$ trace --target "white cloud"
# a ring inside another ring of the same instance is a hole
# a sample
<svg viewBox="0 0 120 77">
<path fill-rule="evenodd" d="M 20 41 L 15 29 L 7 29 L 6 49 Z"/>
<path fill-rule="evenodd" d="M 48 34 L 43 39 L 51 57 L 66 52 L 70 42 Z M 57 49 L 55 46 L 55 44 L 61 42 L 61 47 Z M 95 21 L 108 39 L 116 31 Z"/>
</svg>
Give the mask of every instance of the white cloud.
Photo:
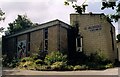
<svg viewBox="0 0 120 77">
<path fill-rule="evenodd" d="M 74 13 L 75 12 L 73 8 L 70 6 L 65 6 L 64 4 L 64 0 L 23 0 L 25 1 L 21 0 L 0 0 L 0 8 L 2 8 L 2 9 L 6 14 L 5 16 L 6 18 L 4 22 L 0 22 L 0 28 L 1 26 L 6 28 L 7 26 L 8 28 L 8 23 L 13 22 L 19 13 L 20 14 L 27 14 L 28 18 L 29 18 L 34 22 L 41 23 L 53 20 L 54 19 L 59 19 L 65 22 L 69 23 L 70 20 L 69 15 L 70 13 Z M 107 13 L 111 11 L 109 9 L 104 11 L 100 11 L 102 10 L 100 8 L 101 6 L 100 0 L 87 0 L 88 6 L 89 4 L 87 11 L 88 12 L 92 11 L 93 12 L 103 12 Z M 83 0 L 78 0 L 78 4 L 81 4 L 85 1 Z M 96 8 L 93 8 L 94 7 Z"/>
<path fill-rule="evenodd" d="M 41 2 L 25 2 L 27 1 L 23 2 L 4 2 L 0 3 L 0 6 L 2 9 L 6 14 L 5 16 L 6 18 L 5 22 L 0 22 L 0 26 L 8 27 L 8 25 L 7 24 L 14 21 L 18 14 L 27 14 L 28 18 L 30 18 L 33 22 L 37 22 L 40 23 L 48 21 L 54 19 L 59 19 L 63 20 L 68 23 L 69 23 L 69 15 L 71 12 L 75 12 L 74 11 L 70 6 L 66 6 L 64 5 L 64 1 L 60 0 L 41 0 Z"/>
</svg>

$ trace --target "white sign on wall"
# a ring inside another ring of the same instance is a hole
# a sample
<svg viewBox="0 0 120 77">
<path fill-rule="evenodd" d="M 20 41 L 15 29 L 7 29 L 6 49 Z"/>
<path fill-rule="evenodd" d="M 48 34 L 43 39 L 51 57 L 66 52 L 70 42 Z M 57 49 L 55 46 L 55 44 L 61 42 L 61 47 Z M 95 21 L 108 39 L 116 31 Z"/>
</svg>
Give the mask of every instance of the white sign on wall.
<svg viewBox="0 0 120 77">
<path fill-rule="evenodd" d="M 84 28 L 84 30 L 95 31 L 101 30 L 102 28 L 102 26 L 100 25 L 91 25 L 89 26 Z"/>
</svg>

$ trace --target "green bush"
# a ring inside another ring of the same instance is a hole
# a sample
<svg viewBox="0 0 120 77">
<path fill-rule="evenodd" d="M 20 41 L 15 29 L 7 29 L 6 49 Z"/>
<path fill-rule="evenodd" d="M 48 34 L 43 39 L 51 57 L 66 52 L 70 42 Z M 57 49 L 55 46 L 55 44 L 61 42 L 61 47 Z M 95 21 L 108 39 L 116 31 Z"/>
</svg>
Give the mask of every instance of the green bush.
<svg viewBox="0 0 120 77">
<path fill-rule="evenodd" d="M 64 62 L 56 62 L 52 64 L 51 67 L 52 70 L 64 70 L 64 68 L 66 65 L 66 63 Z"/>
<path fill-rule="evenodd" d="M 45 60 L 44 60 L 47 65 L 50 65 L 56 62 L 67 62 L 67 56 L 62 54 L 61 52 L 57 51 L 55 52 L 51 52 L 50 54 L 46 55 Z"/>
<path fill-rule="evenodd" d="M 84 70 L 88 69 L 88 66 L 84 65 L 76 65 L 75 67 L 74 65 L 74 70 Z"/>
<path fill-rule="evenodd" d="M 88 66 L 84 65 L 81 65 L 81 70 L 84 70 L 88 69 Z"/>
<path fill-rule="evenodd" d="M 39 58 L 39 54 L 34 54 L 30 57 L 34 60 L 40 59 Z"/>
<path fill-rule="evenodd" d="M 120 34 L 119 35 L 118 33 L 117 38 L 120 43 Z"/>
<path fill-rule="evenodd" d="M 70 65 L 66 65 L 64 68 L 64 70 L 72 71 L 74 68 L 74 66 Z"/>
<path fill-rule="evenodd" d="M 18 59 L 14 57 L 12 58 L 8 57 L 7 55 L 3 55 L 2 58 L 2 65 L 5 67 L 12 67 L 13 68 L 17 66 L 18 64 Z"/>
<path fill-rule="evenodd" d="M 89 57 L 88 55 L 88 63 L 85 64 L 87 64 L 91 63 L 89 64 L 95 66 L 100 65 L 105 65 L 109 63 L 111 63 L 111 61 L 107 59 L 103 53 L 99 52 L 100 53 L 97 52 L 95 53 L 91 53 Z"/>
<path fill-rule="evenodd" d="M 23 58 L 22 57 L 21 62 L 33 61 L 33 58 L 29 57 L 24 57 L 26 58 Z"/>
<path fill-rule="evenodd" d="M 40 64 L 43 65 L 44 63 L 42 60 L 38 59 L 36 60 L 35 61 L 36 64 Z"/>
<path fill-rule="evenodd" d="M 13 67 L 13 68 L 17 66 L 18 66 L 18 59 L 14 58 L 12 58 L 14 59 L 10 62 L 9 67 Z"/>
<path fill-rule="evenodd" d="M 36 68 L 36 70 L 41 71 L 46 71 L 51 70 L 51 67 L 47 65 L 37 65 Z"/>
<path fill-rule="evenodd" d="M 109 68 L 113 68 L 115 66 L 111 63 L 108 64 L 104 67 Z"/>
<path fill-rule="evenodd" d="M 81 66 L 80 65 L 76 65 L 75 67 L 74 65 L 74 70 L 80 70 L 81 68 Z"/>
<path fill-rule="evenodd" d="M 25 62 L 20 62 L 18 68 L 23 69 L 31 70 L 35 70 L 35 68 L 37 65 L 32 61 L 27 61 Z"/>
</svg>

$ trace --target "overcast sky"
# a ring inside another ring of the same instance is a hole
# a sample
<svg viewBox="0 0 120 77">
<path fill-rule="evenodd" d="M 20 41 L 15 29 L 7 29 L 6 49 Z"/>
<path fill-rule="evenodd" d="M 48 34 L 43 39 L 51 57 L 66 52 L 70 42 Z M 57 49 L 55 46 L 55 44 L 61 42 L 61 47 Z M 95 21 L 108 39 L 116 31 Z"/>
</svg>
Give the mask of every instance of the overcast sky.
<svg viewBox="0 0 120 77">
<path fill-rule="evenodd" d="M 0 0 L 0 8 L 5 12 L 5 16 L 6 18 L 4 22 L 0 22 L 0 27 L 4 27 L 6 28 L 8 27 L 8 23 L 12 22 L 16 19 L 18 14 L 22 15 L 25 14 L 27 15 L 30 20 L 34 23 L 39 23 L 39 24 L 50 21 L 56 19 L 62 20 L 63 21 L 69 24 L 70 23 L 69 20 L 70 22 L 69 15 L 71 13 L 75 13 L 74 9 L 70 6 L 65 6 L 64 4 L 64 0 L 35 0 L 37 1 L 33 0 L 15 0 L 17 1 L 13 0 Z M 104 11 L 100 9 L 101 7 L 101 1 L 99 0 L 88 0 L 88 2 L 87 2 L 89 6 L 87 7 L 87 11 L 85 12 L 91 12 L 100 13 L 111 14 L 109 13 L 113 14 L 114 12 L 113 10 L 109 9 L 104 10 Z M 85 0 L 77 0 L 82 2 L 78 2 L 78 4 L 80 4 Z M 114 24 L 117 29 L 117 24 L 118 23 Z M 116 31 L 117 33 L 117 30 Z"/>
</svg>

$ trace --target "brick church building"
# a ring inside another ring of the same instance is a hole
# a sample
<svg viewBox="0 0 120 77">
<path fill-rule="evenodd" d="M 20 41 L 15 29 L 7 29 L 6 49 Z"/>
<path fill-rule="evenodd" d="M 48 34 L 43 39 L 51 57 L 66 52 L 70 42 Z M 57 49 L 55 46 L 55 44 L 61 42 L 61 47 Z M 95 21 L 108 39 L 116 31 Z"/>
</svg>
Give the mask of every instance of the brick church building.
<svg viewBox="0 0 120 77">
<path fill-rule="evenodd" d="M 20 55 L 27 56 L 28 54 L 30 55 L 39 51 L 41 52 L 45 52 L 49 53 L 53 51 L 59 51 L 64 52 L 70 54 L 70 52 L 74 53 L 74 51 L 83 52 L 88 55 L 91 53 L 98 52 L 103 53 L 106 57 L 112 61 L 113 61 L 116 59 L 118 59 L 117 54 L 117 48 L 115 34 L 115 27 L 108 21 L 106 17 L 103 13 L 99 14 L 91 14 L 87 13 L 89 14 L 81 14 L 83 15 L 77 14 L 70 14 L 70 25 L 65 23 L 64 22 L 57 19 L 52 21 L 37 25 L 35 27 L 24 30 L 21 31 L 14 34 L 3 36 L 3 42 L 2 51 L 3 53 L 7 53 L 8 56 L 12 56 L 21 57 Z M 21 52 L 22 50 L 22 54 Z"/>
</svg>

